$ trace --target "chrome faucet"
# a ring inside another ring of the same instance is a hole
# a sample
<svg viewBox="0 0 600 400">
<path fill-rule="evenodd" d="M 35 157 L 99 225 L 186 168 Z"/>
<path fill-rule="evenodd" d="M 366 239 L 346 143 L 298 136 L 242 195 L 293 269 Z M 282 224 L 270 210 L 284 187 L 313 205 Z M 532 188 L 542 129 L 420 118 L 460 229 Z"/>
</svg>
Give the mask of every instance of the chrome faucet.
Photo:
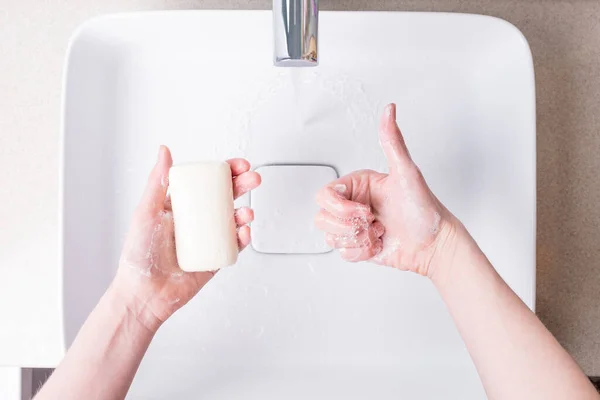
<svg viewBox="0 0 600 400">
<path fill-rule="evenodd" d="M 297 67 L 316 66 L 318 62 L 318 0 L 273 0 L 273 21 L 274 43 L 274 66 Z"/>
</svg>

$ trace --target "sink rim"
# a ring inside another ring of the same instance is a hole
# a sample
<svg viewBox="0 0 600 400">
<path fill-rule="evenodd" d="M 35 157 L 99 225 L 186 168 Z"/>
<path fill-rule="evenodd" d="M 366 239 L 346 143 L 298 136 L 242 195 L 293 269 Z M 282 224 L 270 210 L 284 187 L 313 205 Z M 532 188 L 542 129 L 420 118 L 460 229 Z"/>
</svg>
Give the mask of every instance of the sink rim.
<svg viewBox="0 0 600 400">
<path fill-rule="evenodd" d="M 168 14 L 170 18 L 184 13 L 188 18 L 195 14 L 223 14 L 230 15 L 234 13 L 239 15 L 258 14 L 268 14 L 270 11 L 230 11 L 212 10 L 208 11 L 200 10 L 186 11 L 178 10 L 176 11 L 159 11 L 124 13 L 100 16 L 87 21 L 79 27 L 71 39 L 69 45 L 69 50 L 67 54 L 67 67 L 64 74 L 63 85 L 63 98 L 61 118 L 61 153 L 60 190 L 59 233 L 60 246 L 61 284 L 60 288 L 62 308 L 62 327 L 65 328 L 66 320 L 65 316 L 64 291 L 63 286 L 65 269 L 64 258 L 64 247 L 66 246 L 64 234 L 64 196 L 65 192 L 64 179 L 66 166 L 65 161 L 65 121 L 67 112 L 66 95 L 66 81 L 69 71 L 69 62 L 73 46 L 86 34 L 86 29 L 96 23 L 117 18 L 144 17 L 151 13 L 156 17 Z M 515 26 L 504 20 L 494 17 L 471 14 L 438 13 L 418 12 L 382 12 L 370 11 L 366 12 L 340 11 L 322 11 L 322 15 L 363 14 L 386 14 L 395 15 L 399 14 L 412 15 L 438 15 L 465 16 L 496 20 L 508 24 L 517 31 L 522 38 L 529 51 L 529 64 L 531 76 L 533 76 L 533 62 L 527 42 L 523 35 Z M 533 132 L 535 142 L 535 86 L 533 80 Z M 535 243 L 535 209 L 533 215 L 534 223 L 534 245 Z M 535 266 L 534 261 L 533 287 L 535 289 Z M 535 152 L 533 156 L 534 174 L 535 179 Z M 533 189 L 533 198 L 535 204 L 535 183 Z M 62 336 L 66 342 L 66 336 L 63 331 Z M 532 299 L 533 305 L 536 300 Z"/>
</svg>

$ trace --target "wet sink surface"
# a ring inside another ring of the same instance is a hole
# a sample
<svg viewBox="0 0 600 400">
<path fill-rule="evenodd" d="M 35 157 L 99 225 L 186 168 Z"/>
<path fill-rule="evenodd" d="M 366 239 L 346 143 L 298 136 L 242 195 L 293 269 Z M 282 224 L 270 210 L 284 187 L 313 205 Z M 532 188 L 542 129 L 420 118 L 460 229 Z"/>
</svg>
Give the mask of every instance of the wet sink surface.
<svg viewBox="0 0 600 400">
<path fill-rule="evenodd" d="M 276 164 L 310 164 L 331 166 L 341 175 L 363 168 L 387 170 L 377 139 L 377 120 L 383 106 L 392 100 L 398 104 L 398 119 L 412 154 L 437 196 L 463 221 L 504 278 L 531 308 L 535 300 L 535 114 L 533 70 L 529 48 L 519 31 L 507 22 L 489 17 L 452 14 L 404 13 L 320 13 L 320 66 L 308 69 L 280 69 L 272 66 L 271 12 L 192 11 L 130 14 L 102 17 L 88 22 L 74 36 L 67 62 L 64 116 L 63 227 L 64 339 L 69 345 L 81 324 L 112 278 L 128 223 L 160 144 L 170 145 L 176 162 L 244 156 L 256 166 Z M 301 255 L 267 255 L 248 248 L 235 267 L 224 269 L 187 305 L 161 328 L 140 368 L 128 397 L 132 399 L 308 398 L 395 398 L 399 397 L 477 399 L 485 397 L 467 352 L 439 296 L 427 279 L 366 263 L 353 265 L 343 262 L 335 252 Z"/>
</svg>

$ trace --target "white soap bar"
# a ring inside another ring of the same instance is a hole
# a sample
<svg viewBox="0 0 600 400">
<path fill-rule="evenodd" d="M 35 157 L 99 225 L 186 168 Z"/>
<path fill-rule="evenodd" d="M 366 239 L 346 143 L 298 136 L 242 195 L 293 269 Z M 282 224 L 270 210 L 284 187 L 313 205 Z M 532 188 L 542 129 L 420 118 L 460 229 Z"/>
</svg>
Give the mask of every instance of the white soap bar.
<svg viewBox="0 0 600 400">
<path fill-rule="evenodd" d="M 176 252 L 179 265 L 182 270 L 190 272 L 201 271 L 213 271 L 233 264 L 237 261 L 238 249 L 236 226 L 234 218 L 234 209 L 232 185 L 232 177 L 230 167 L 226 162 L 204 162 L 174 166 L 170 169 L 169 178 L 169 189 L 171 197 L 175 228 L 175 238 Z"/>
</svg>

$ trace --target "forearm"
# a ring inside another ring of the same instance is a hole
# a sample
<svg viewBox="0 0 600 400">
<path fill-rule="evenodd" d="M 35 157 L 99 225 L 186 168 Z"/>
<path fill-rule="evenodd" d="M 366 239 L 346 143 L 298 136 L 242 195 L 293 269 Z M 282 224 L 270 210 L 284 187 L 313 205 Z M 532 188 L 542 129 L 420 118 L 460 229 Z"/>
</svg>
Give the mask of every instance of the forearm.
<svg viewBox="0 0 600 400">
<path fill-rule="evenodd" d="M 49 400 L 90 399 L 109 400 L 124 399 L 139 365 L 154 335 L 155 327 L 140 321 L 139 309 L 135 308 L 135 303 L 120 291 L 114 282 L 104 295 L 79 332 L 76 339 L 62 362 L 36 397 L 36 400 Z"/>
<path fill-rule="evenodd" d="M 452 253 L 444 255 L 447 265 L 441 266 L 432 280 L 444 300 L 457 326 L 475 364 L 490 400 L 525 399 L 529 400 L 542 399 L 598 399 L 597 393 L 578 366 L 533 313 L 504 282 L 466 231 L 460 231 L 453 239 Z"/>
</svg>

